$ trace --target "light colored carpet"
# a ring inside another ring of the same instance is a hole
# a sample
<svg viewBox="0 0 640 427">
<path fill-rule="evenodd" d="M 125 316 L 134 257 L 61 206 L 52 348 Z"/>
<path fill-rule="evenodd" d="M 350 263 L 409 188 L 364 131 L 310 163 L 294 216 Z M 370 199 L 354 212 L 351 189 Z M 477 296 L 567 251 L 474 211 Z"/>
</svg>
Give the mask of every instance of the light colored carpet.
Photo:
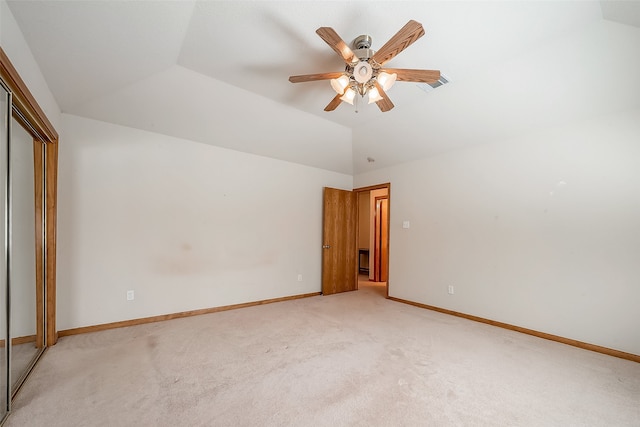
<svg viewBox="0 0 640 427">
<path fill-rule="evenodd" d="M 13 383 L 14 389 L 17 383 L 26 372 L 41 351 L 41 349 L 37 348 L 33 342 L 30 342 L 17 345 L 16 344 L 12 345 L 11 354 L 11 379 Z"/>
<path fill-rule="evenodd" d="M 382 286 L 367 285 L 356 292 L 277 303 L 231 311 L 64 338 L 47 352 L 17 397 L 8 426 L 438 426 L 640 426 L 640 364 L 627 361 L 387 300 Z"/>
</svg>

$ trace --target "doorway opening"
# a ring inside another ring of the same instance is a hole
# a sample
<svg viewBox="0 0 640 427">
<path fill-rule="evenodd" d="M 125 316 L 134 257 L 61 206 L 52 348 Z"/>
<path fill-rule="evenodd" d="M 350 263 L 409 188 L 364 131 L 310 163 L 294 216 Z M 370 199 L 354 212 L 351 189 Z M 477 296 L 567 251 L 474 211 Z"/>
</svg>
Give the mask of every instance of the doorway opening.
<svg viewBox="0 0 640 427">
<path fill-rule="evenodd" d="M 326 295 L 357 290 L 360 283 L 367 286 L 380 286 L 383 296 L 388 297 L 389 253 L 390 183 L 354 189 L 353 191 L 324 187 L 323 192 L 322 294 Z"/>
<path fill-rule="evenodd" d="M 353 190 L 357 194 L 358 206 L 357 248 L 358 252 L 358 284 L 368 284 L 376 286 L 384 286 L 385 290 L 384 294 L 388 298 L 389 260 L 390 183 L 377 185 L 355 189 Z"/>
</svg>

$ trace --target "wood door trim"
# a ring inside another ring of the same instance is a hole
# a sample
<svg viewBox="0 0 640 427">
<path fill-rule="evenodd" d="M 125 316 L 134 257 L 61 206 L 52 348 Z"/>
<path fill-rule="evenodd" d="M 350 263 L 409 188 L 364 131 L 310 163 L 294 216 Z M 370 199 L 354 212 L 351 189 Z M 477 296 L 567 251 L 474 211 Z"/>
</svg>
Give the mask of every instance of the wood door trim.
<svg viewBox="0 0 640 427">
<path fill-rule="evenodd" d="M 640 363 L 640 355 L 625 352 L 576 340 L 542 332 L 505 323 L 484 318 L 455 311 L 412 301 L 388 296 L 387 299 L 421 308 L 459 317 L 478 322 L 530 335 L 568 345 L 632 361 Z"/>
<path fill-rule="evenodd" d="M 381 189 L 388 189 L 390 192 L 391 184 L 389 183 L 382 183 L 384 184 L 380 184 L 364 187 L 360 187 L 353 190 L 355 192 L 363 192 Z"/>
<path fill-rule="evenodd" d="M 376 196 L 374 199 L 374 267 L 374 282 L 381 282 L 381 246 L 382 220 L 381 222 L 382 217 L 381 213 L 382 209 L 378 204 L 381 200 L 388 198 L 387 196 Z"/>
<path fill-rule="evenodd" d="M 372 190 L 387 189 L 387 196 L 388 201 L 387 212 L 387 227 L 388 233 L 387 240 L 387 258 L 391 249 L 391 229 L 390 225 L 391 211 L 391 184 L 390 182 L 363 187 L 360 187 L 353 190 L 356 193 L 372 191 Z M 387 299 L 389 296 L 390 271 L 389 264 L 389 260 L 387 259 L 388 271 L 387 269 L 386 295 Z M 358 208 L 359 210 L 359 203 Z"/>
<path fill-rule="evenodd" d="M 44 166 L 43 162 L 44 156 L 44 143 L 37 139 L 33 139 L 34 169 L 34 194 L 35 216 L 35 241 L 36 295 L 36 346 L 41 349 L 46 341 L 45 320 L 46 316 L 44 312 L 45 307 L 44 271 L 45 251 L 43 239 L 44 212 L 43 201 L 44 192 L 43 177 L 42 171 Z"/>
<path fill-rule="evenodd" d="M 56 280 L 57 250 L 57 189 L 58 167 L 58 147 L 57 140 L 52 143 L 45 145 L 46 175 L 46 186 L 45 190 L 46 204 L 45 234 L 46 238 L 45 247 L 45 255 L 46 265 L 44 265 L 46 277 L 46 336 L 47 346 L 53 345 L 57 342 L 56 321 L 56 309 L 57 299 L 56 294 L 57 284 Z"/>
<path fill-rule="evenodd" d="M 13 114 L 14 118 L 36 139 L 42 144 L 45 156 L 45 172 L 34 163 L 35 178 L 36 182 L 42 182 L 44 172 L 46 176 L 46 188 L 41 190 L 45 192 L 46 200 L 46 206 L 42 206 L 42 198 L 35 200 L 36 206 L 36 215 L 45 215 L 45 228 L 44 233 L 36 233 L 36 248 L 44 248 L 44 260 L 36 268 L 37 277 L 45 278 L 47 310 L 45 316 L 46 320 L 45 333 L 47 346 L 55 344 L 57 340 L 55 319 L 56 305 L 56 228 L 58 144 L 59 135 L 37 102 L 2 48 L 0 46 L 0 76 L 12 93 L 13 108 L 20 114 Z"/>
<path fill-rule="evenodd" d="M 56 142 L 59 137 L 57 132 L 37 102 L 2 48 L 0 46 L 0 76 L 12 91 L 13 103 L 18 109 L 23 114 L 42 136 L 46 140 L 43 142 Z M 27 125 L 23 121 L 22 125 Z"/>
<path fill-rule="evenodd" d="M 388 281 L 388 277 L 385 278 L 383 272 L 383 248 L 381 244 L 384 238 L 386 237 L 387 243 L 387 255 L 386 260 L 388 272 L 388 251 L 389 217 L 389 198 L 388 194 L 383 196 L 376 196 L 374 199 L 376 210 L 376 227 L 380 227 L 376 231 L 376 233 L 380 233 L 380 239 L 375 239 L 374 237 L 375 247 L 374 246 L 377 267 L 374 273 L 375 275 L 376 281 Z M 387 231 L 386 236 L 384 236 L 383 229 L 382 214 L 383 210 L 382 203 L 380 206 L 380 212 L 378 212 L 378 202 L 384 201 L 382 200 L 387 200 L 387 213 L 386 217 L 387 223 Z M 377 218 L 378 213 L 379 213 L 381 217 L 379 221 Z"/>
</svg>

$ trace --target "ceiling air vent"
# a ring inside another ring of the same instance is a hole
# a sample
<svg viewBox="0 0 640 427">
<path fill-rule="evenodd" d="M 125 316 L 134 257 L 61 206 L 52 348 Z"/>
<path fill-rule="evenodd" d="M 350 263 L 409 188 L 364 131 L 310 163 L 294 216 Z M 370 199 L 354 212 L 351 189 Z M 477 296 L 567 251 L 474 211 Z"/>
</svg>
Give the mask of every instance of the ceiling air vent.
<svg viewBox="0 0 640 427">
<path fill-rule="evenodd" d="M 417 86 L 422 90 L 427 93 L 445 84 L 449 83 L 450 80 L 445 76 L 441 74 L 440 78 L 437 82 L 429 84 L 425 83 L 418 83 Z"/>
</svg>

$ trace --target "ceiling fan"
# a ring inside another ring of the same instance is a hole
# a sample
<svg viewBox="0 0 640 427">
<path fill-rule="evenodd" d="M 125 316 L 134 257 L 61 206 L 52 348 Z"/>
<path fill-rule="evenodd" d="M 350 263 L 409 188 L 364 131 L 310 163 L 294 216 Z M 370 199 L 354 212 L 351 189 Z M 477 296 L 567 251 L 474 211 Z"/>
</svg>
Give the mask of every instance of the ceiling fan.
<svg viewBox="0 0 640 427">
<path fill-rule="evenodd" d="M 342 101 L 353 104 L 356 95 L 364 96 L 368 95 L 369 99 L 368 103 L 376 103 L 382 112 L 390 111 L 394 106 L 385 92 L 397 81 L 403 81 L 427 83 L 436 83 L 440 78 L 440 71 L 434 70 L 401 69 L 383 68 L 385 64 L 425 34 L 422 25 L 412 19 L 403 27 L 377 51 L 370 50 L 372 38 L 367 35 L 358 36 L 353 42 L 353 51 L 331 27 L 319 27 L 316 32 L 345 62 L 345 71 L 293 76 L 288 77 L 290 82 L 297 83 L 321 80 L 331 80 L 331 85 L 337 94 L 323 110 L 334 111 Z"/>
</svg>

